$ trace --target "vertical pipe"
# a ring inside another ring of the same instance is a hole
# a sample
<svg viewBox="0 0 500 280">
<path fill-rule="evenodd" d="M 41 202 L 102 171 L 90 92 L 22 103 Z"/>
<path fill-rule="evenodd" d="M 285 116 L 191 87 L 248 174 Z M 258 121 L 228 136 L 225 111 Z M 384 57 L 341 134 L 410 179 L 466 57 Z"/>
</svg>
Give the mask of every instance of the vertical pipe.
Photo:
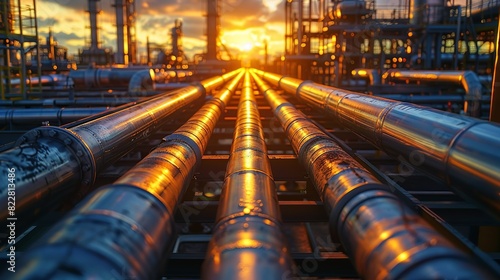
<svg viewBox="0 0 500 280">
<path fill-rule="evenodd" d="M 21 37 L 20 35 L 19 41 L 20 45 L 21 67 L 21 71 L 20 75 L 22 80 L 20 84 L 20 88 L 22 96 L 24 100 L 28 99 L 27 92 L 26 81 L 27 77 L 26 68 L 26 55 L 24 47 L 24 43 L 23 17 L 21 5 L 21 0 L 17 0 L 18 12 L 19 30 Z"/>
<path fill-rule="evenodd" d="M 111 185 L 102 187 L 91 195 L 49 232 L 39 245 L 30 250 L 23 256 L 21 268 L 16 274 L 17 279 L 40 278 L 63 278 L 76 277 L 84 279 L 157 279 L 167 255 L 168 247 L 173 241 L 175 225 L 173 219 L 175 208 L 191 178 L 196 166 L 200 161 L 211 134 L 224 108 L 242 76 L 242 72 L 213 98 L 209 101 L 182 126 L 172 134 L 164 138 L 165 142 L 155 149 L 135 166 Z"/>
<path fill-rule="evenodd" d="M 127 48 L 125 52 L 128 59 L 128 63 L 133 64 L 137 64 L 137 44 L 135 24 L 136 24 L 136 11 L 135 0 L 125 0 L 126 2 L 125 6 L 126 18 L 126 22 L 127 44 Z"/>
<path fill-rule="evenodd" d="M 91 38 L 91 44 L 90 49 L 94 50 L 99 48 L 98 34 L 97 15 L 98 13 L 97 2 L 101 0 L 88 0 L 88 8 L 90 24 Z"/>
<path fill-rule="evenodd" d="M 217 60 L 217 49 L 218 27 L 219 29 L 218 22 L 219 13 L 218 8 L 218 0 L 208 0 L 207 3 L 207 55 L 206 60 Z"/>
<path fill-rule="evenodd" d="M 291 259 L 281 229 L 280 217 L 274 181 L 272 175 L 259 114 L 248 71 L 244 79 L 231 151 L 219 204 L 217 215 L 212 237 L 203 266 L 203 271 L 202 275 L 204 279 L 285 279 L 291 275 Z"/>
<path fill-rule="evenodd" d="M 493 77 L 493 82 L 492 87 L 491 98 L 490 111 L 489 120 L 493 122 L 500 123 L 500 57 L 500 18 L 499 18 L 497 34 L 496 50 L 495 67 Z M 500 14 L 500 9 L 499 12 Z"/>
<path fill-rule="evenodd" d="M 41 77 L 42 75 L 42 65 L 40 51 L 40 44 L 36 44 L 36 49 L 37 69 L 37 73 L 38 77 Z M 37 1 L 33 0 L 33 14 L 35 30 L 35 34 L 36 38 L 39 38 L 38 26 L 37 13 L 36 2 Z M 42 89 L 42 85 L 40 83 L 38 86 L 38 89 L 41 93 Z"/>
<path fill-rule="evenodd" d="M 125 44 L 124 39 L 124 5 L 123 0 L 115 0 L 114 7 L 115 7 L 116 25 L 116 37 L 117 48 L 116 55 L 116 63 L 121 64 L 128 64 L 125 62 L 129 59 L 126 59 L 125 55 L 124 44 Z"/>
<path fill-rule="evenodd" d="M 304 1 L 302 0 L 298 0 L 298 6 L 299 4 L 298 11 L 298 28 L 297 32 L 298 42 L 297 51 L 297 55 L 301 55 L 302 53 L 302 47 L 303 27 L 303 11 Z"/>
<path fill-rule="evenodd" d="M 335 142 L 315 125 L 302 113 L 280 96 L 258 77 L 254 75 L 257 84 L 267 100 L 286 133 L 300 161 L 307 171 L 329 215 L 330 233 L 334 239 L 341 242 L 345 251 L 353 262 L 361 278 L 380 279 L 441 279 L 450 278 L 479 279 L 493 279 L 492 271 L 458 249 L 389 191 L 389 187 L 379 181 Z"/>
</svg>

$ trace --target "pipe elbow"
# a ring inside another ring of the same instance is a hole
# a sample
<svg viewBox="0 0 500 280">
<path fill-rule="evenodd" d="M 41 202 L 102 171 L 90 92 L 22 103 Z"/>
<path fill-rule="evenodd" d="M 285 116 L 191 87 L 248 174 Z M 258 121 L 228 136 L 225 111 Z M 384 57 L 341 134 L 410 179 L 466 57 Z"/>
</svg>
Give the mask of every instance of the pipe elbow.
<svg viewBox="0 0 500 280">
<path fill-rule="evenodd" d="M 155 74 L 153 70 L 151 69 L 147 69 L 149 70 L 142 70 L 135 73 L 132 77 L 129 83 L 128 92 L 131 94 L 136 94 L 141 93 L 145 91 L 151 91 L 155 89 Z"/>
</svg>

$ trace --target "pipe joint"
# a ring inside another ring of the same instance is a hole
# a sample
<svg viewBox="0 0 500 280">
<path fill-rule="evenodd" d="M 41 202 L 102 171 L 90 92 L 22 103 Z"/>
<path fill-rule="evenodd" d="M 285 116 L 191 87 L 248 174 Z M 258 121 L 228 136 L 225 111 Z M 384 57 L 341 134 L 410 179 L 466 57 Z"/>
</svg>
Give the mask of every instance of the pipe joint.
<svg viewBox="0 0 500 280">
<path fill-rule="evenodd" d="M 45 126 L 30 130 L 18 139 L 15 146 L 19 146 L 26 143 L 33 143 L 37 142 L 39 138 L 46 138 L 57 141 L 64 144 L 78 160 L 81 169 L 80 188 L 78 188 L 77 199 L 82 198 L 87 193 L 94 182 L 96 177 L 96 163 L 93 155 L 89 148 L 81 138 L 70 130 L 58 127 L 49 126 Z"/>
<path fill-rule="evenodd" d="M 190 137 L 183 134 L 175 133 L 167 136 L 163 138 L 164 144 L 162 144 L 162 146 L 166 146 L 170 144 L 172 142 L 180 142 L 185 144 L 190 147 L 196 156 L 196 160 L 197 162 L 201 161 L 202 155 L 202 151 L 200 145 L 194 140 Z"/>
</svg>

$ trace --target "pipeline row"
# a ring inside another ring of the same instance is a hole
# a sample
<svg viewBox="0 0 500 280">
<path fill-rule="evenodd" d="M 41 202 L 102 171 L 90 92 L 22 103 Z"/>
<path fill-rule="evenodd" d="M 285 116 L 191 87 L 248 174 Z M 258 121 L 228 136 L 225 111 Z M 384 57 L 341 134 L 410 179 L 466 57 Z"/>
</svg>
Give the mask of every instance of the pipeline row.
<svg viewBox="0 0 500 280">
<path fill-rule="evenodd" d="M 237 118 L 231 151 L 221 195 L 212 237 L 203 266 L 203 271 L 202 275 L 204 279 L 285 279 L 292 274 L 291 268 L 292 261 L 283 235 L 277 197 L 274 180 L 272 174 L 259 113 L 248 71 L 245 76 L 237 114 Z"/>
<path fill-rule="evenodd" d="M 54 227 L 43 241 L 23 258 L 22 270 L 15 274 L 20 279 L 36 277 L 41 278 L 77 278 L 114 279 L 118 278 L 147 279 L 157 279 L 167 257 L 168 247 L 172 242 L 174 229 L 173 213 L 178 201 L 182 196 L 191 179 L 193 171 L 200 162 L 208 141 L 217 122 L 243 74 L 238 71 L 228 76 L 237 75 L 218 94 L 208 101 L 182 126 L 172 134 L 164 138 L 165 141 L 113 184 L 99 188 L 88 197 L 63 220 Z M 219 84 L 219 79 L 212 80 L 210 88 Z"/>
<path fill-rule="evenodd" d="M 413 166 L 443 179 L 453 191 L 465 199 L 471 201 L 498 219 L 500 218 L 500 125 L 492 123 L 416 105 L 349 91 L 257 70 L 255 72 L 265 80 L 312 106 L 330 115 L 333 120 L 351 130 L 390 155 L 396 157 L 402 157 Z"/>
<path fill-rule="evenodd" d="M 456 248 L 418 215 L 397 198 L 392 192 L 346 152 L 334 141 L 291 104 L 281 97 L 260 78 L 254 75 L 257 85 L 267 100 L 286 133 L 300 161 L 307 171 L 329 215 L 329 224 L 332 238 L 342 244 L 344 250 L 353 262 L 361 278 L 378 279 L 439 279 L 452 278 L 475 279 L 494 279 L 494 273 L 468 255 Z"/>
<path fill-rule="evenodd" d="M 93 120 L 68 128 L 48 126 L 40 127 L 29 131 L 18 140 L 15 147 L 0 154 L 0 180 L 7 181 L 8 175 L 7 170 L 14 168 L 16 172 L 16 216 L 27 223 L 31 221 L 41 209 L 46 210 L 52 205 L 56 204 L 72 193 L 81 198 L 92 186 L 98 172 L 109 165 L 134 148 L 166 122 L 169 115 L 194 102 L 203 98 L 205 94 L 226 82 L 240 72 L 239 70 L 205 80 L 200 83 L 189 86 L 170 93 L 165 93 L 149 100 Z M 5 221 L 9 214 L 7 206 L 7 188 L 0 188 L 0 201 L 5 202 L 0 204 L 0 220 Z"/>
</svg>

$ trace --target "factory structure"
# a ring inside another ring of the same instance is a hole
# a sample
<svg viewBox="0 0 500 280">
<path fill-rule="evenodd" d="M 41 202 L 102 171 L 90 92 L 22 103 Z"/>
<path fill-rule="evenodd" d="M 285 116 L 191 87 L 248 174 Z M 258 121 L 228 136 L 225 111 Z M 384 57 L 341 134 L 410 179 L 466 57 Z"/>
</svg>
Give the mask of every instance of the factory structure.
<svg viewBox="0 0 500 280">
<path fill-rule="evenodd" d="M 269 60 L 266 47 L 265 59 L 243 68 L 220 40 L 224 0 L 206 0 L 205 10 L 206 50 L 190 59 L 183 46 L 185 21 L 177 19 L 165 31 L 169 45 L 138 41 L 136 25 L 139 16 L 135 0 L 113 0 L 111 4 L 115 16 L 116 46 L 103 46 L 100 37 L 100 0 L 86 0 L 90 39 L 73 60 L 51 31 L 45 39 L 39 36 L 36 0 L 0 0 L 0 279 L 464 279 L 500 279 L 500 125 L 499 0 L 398 0 L 396 5 L 379 0 L 284 0 L 280 6 L 285 17 L 282 55 Z M 138 54 L 139 45 L 145 43 L 147 54 L 144 60 Z"/>
</svg>

